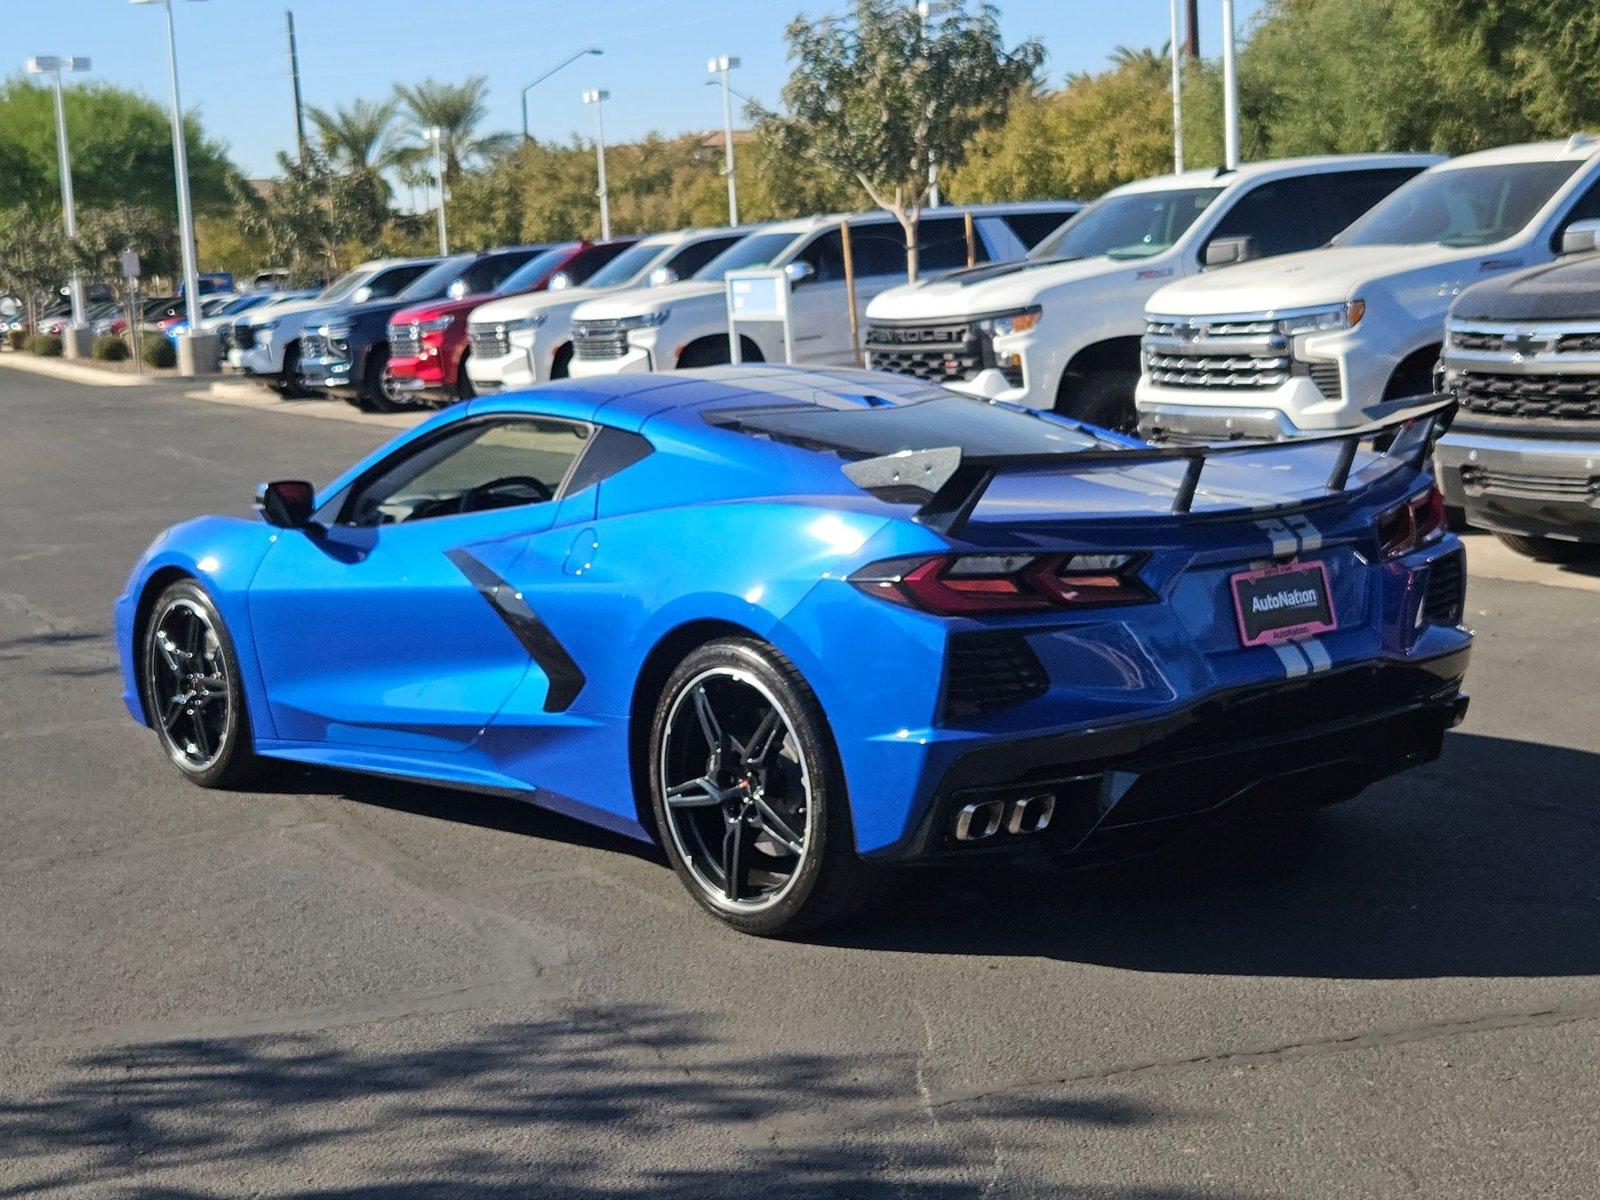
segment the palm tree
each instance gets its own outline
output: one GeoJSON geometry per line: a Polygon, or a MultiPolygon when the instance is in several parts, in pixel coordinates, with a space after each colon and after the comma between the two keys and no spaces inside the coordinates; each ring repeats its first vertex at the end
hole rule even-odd
{"type": "Polygon", "coordinates": [[[314,126],[320,150],[336,167],[347,170],[366,168],[382,170],[395,165],[397,156],[392,127],[398,110],[398,100],[373,101],[358,99],[348,107],[337,107],[332,112],[314,106],[306,110],[314,126]]]}
{"type": "Polygon", "coordinates": [[[396,85],[396,96],[403,106],[403,116],[410,134],[420,141],[426,130],[436,127],[443,131],[443,149],[446,179],[455,180],[470,163],[494,157],[515,145],[515,138],[509,133],[478,134],[478,128],[487,116],[487,82],[484,76],[472,76],[459,86],[429,78],[413,86],[396,85]]]}

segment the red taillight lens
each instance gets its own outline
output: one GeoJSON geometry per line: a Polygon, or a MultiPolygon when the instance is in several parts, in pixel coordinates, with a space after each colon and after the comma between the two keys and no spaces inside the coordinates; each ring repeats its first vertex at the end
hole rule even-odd
{"type": "Polygon", "coordinates": [[[884,561],[867,566],[851,576],[851,583],[874,596],[936,615],[969,615],[1074,609],[1147,602],[1155,597],[1137,576],[1145,556],[1124,554],[951,554],[884,561]]]}
{"type": "Polygon", "coordinates": [[[1428,491],[1382,514],[1378,521],[1378,534],[1384,558],[1392,558],[1412,552],[1443,536],[1446,526],[1446,516],[1443,498],[1437,487],[1430,487],[1428,491]]]}

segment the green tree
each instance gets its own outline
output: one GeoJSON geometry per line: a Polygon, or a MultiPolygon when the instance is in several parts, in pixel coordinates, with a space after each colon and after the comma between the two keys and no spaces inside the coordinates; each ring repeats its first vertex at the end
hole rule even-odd
{"type": "Polygon", "coordinates": [[[28,331],[34,332],[41,303],[56,294],[69,273],[71,257],[59,220],[52,215],[37,213],[25,204],[0,217],[0,290],[18,297],[25,306],[28,331]]]}
{"type": "Polygon", "coordinates": [[[969,11],[964,0],[943,0],[925,19],[905,0],[855,0],[850,15],[811,20],[799,16],[785,29],[793,71],[781,94],[786,114],[758,113],[759,130],[786,153],[809,160],[855,181],[878,205],[896,216],[905,233],[908,278],[917,278],[916,225],[931,188],[942,172],[961,166],[970,139],[982,129],[1001,123],[1017,89],[1034,81],[1045,54],[1039,42],[1030,39],[1008,50],[1000,33],[997,9],[985,3],[969,11]]]}
{"type": "MultiPolygon", "coordinates": [[[[166,108],[135,91],[96,82],[66,88],[65,99],[76,201],[84,209],[126,203],[151,207],[177,219],[170,121],[166,108]]],[[[0,83],[0,209],[26,203],[40,210],[58,207],[60,194],[52,90],[17,77],[0,83]]],[[[207,136],[196,115],[189,113],[185,125],[192,194],[197,212],[221,213],[227,209],[238,172],[228,159],[222,144],[207,136]]]]}
{"type": "MultiPolygon", "coordinates": [[[[419,144],[428,128],[438,128],[443,131],[442,141],[446,182],[454,185],[468,167],[495,159],[516,146],[516,138],[508,133],[482,133],[480,129],[487,117],[487,80],[481,76],[473,76],[458,85],[430,78],[414,85],[396,85],[396,95],[402,106],[402,117],[408,133],[419,144]]],[[[406,150],[410,157],[420,157],[431,151],[414,145],[406,150]]]]}
{"type": "Polygon", "coordinates": [[[73,264],[85,279],[108,283],[119,299],[125,298],[125,282],[121,269],[121,254],[128,249],[139,253],[142,277],[173,276],[178,274],[180,261],[176,229],[163,213],[146,205],[123,204],[99,209],[89,209],[80,214],[77,237],[70,246],[73,264]]]}
{"type": "Polygon", "coordinates": [[[296,282],[332,277],[342,267],[384,240],[390,220],[386,184],[372,167],[336,172],[321,155],[313,151],[302,161],[279,154],[280,177],[263,196],[244,186],[236,189],[235,217],[243,233],[259,242],[274,265],[287,266],[296,282]]]}
{"type": "Polygon", "coordinates": [[[368,168],[383,170],[396,164],[397,150],[393,135],[398,100],[373,101],[358,98],[347,107],[341,106],[329,110],[314,106],[306,110],[312,123],[319,151],[336,169],[349,170],[368,168]]]}

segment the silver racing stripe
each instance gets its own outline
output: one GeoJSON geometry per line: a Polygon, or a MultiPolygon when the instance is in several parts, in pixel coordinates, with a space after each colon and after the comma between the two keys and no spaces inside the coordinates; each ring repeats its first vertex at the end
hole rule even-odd
{"type": "Polygon", "coordinates": [[[1271,647],[1280,659],[1285,669],[1287,677],[1293,678],[1310,674],[1311,664],[1294,643],[1276,643],[1271,647]]]}
{"type": "Polygon", "coordinates": [[[1274,556],[1286,556],[1295,554],[1299,547],[1299,537],[1279,518],[1267,518],[1254,522],[1272,543],[1272,552],[1274,556]]]}
{"type": "Polygon", "coordinates": [[[1318,550],[1323,544],[1322,535],[1315,525],[1304,516],[1296,514],[1284,518],[1284,524],[1295,534],[1299,543],[1298,550],[1302,553],[1318,550]]]}
{"type": "Polygon", "coordinates": [[[1309,661],[1313,674],[1331,669],[1332,664],[1330,656],[1325,646],[1317,638],[1311,638],[1295,643],[1309,661]]]}

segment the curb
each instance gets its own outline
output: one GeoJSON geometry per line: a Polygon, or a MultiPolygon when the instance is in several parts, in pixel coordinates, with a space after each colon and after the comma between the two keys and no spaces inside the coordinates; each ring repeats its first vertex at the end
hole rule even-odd
{"type": "Polygon", "coordinates": [[[0,365],[26,372],[86,384],[115,387],[148,386],[162,377],[110,371],[77,363],[25,355],[20,352],[11,352],[0,356],[0,365]]]}
{"type": "Polygon", "coordinates": [[[409,429],[434,414],[428,412],[385,414],[363,413],[342,400],[285,400],[258,384],[238,381],[213,382],[208,389],[184,392],[184,398],[281,415],[350,422],[363,425],[397,429],[409,429]]]}

